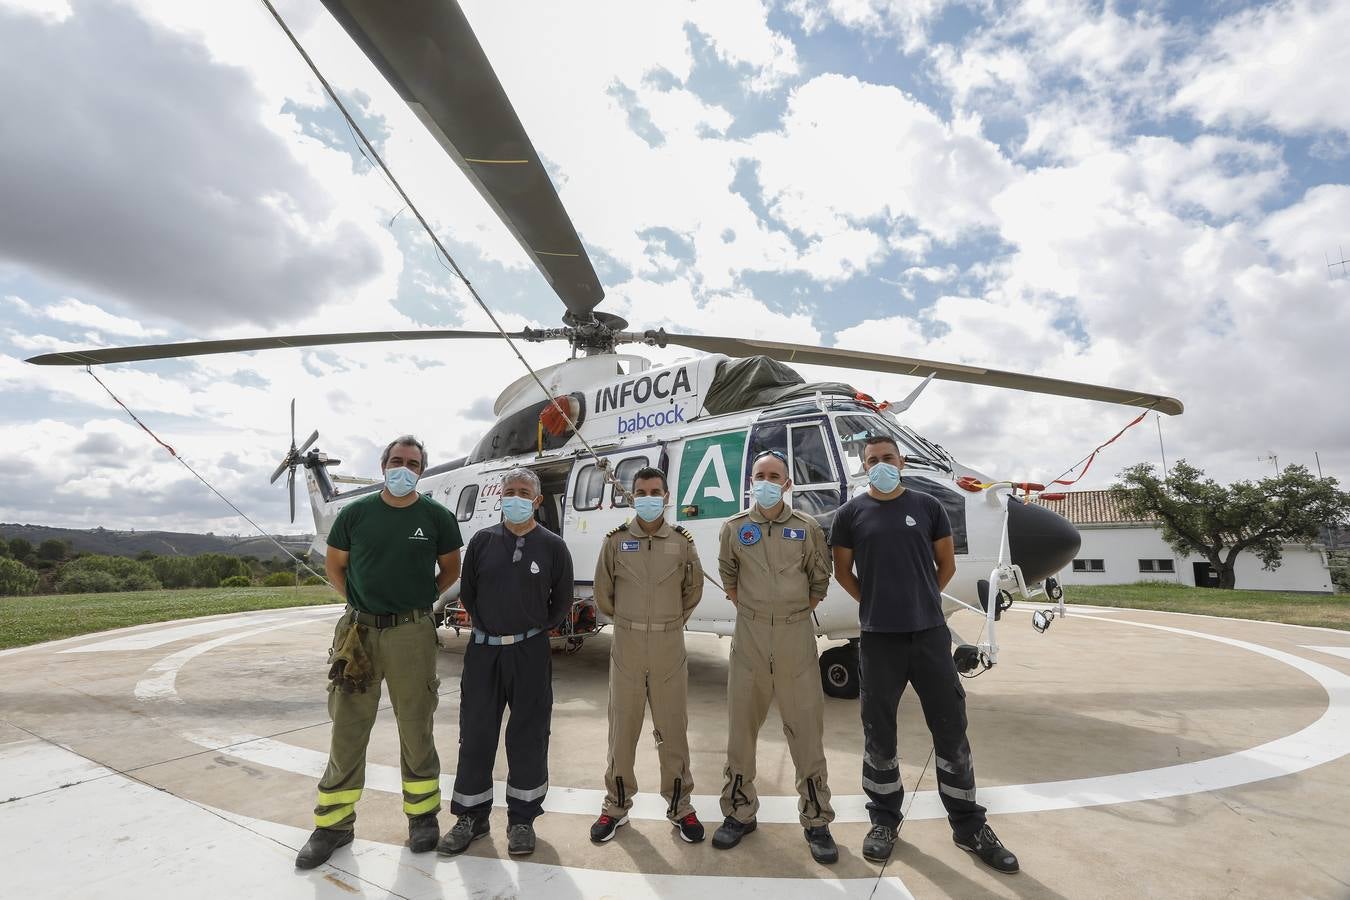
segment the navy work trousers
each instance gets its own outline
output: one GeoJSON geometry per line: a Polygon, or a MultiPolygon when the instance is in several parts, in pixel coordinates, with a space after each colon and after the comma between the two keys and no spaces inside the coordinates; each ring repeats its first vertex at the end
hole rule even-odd
{"type": "Polygon", "coordinates": [[[973,762],[966,731],[965,691],[952,658],[950,632],[945,624],[929,629],[906,633],[862,632],[859,650],[861,711],[864,735],[863,788],[869,799],[867,806],[872,823],[897,828],[902,818],[903,787],[900,779],[897,740],[898,704],[907,685],[912,684],[919,698],[932,739],[938,789],[954,833],[959,839],[971,836],[984,825],[986,809],[976,802],[973,762]]]}
{"type": "Polygon", "coordinates": [[[452,813],[488,816],[493,802],[492,772],[499,744],[503,711],[510,706],[505,738],[508,767],[506,794],[509,825],[531,822],[541,814],[548,785],[547,759],[553,698],[550,642],[545,632],[515,644],[500,646],[470,642],[466,650],[461,679],[458,762],[451,805],[452,813]]]}

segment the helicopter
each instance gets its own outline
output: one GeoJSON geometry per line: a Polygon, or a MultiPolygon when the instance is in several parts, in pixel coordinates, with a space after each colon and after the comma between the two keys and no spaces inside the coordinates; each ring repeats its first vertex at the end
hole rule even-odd
{"type": "MultiPolygon", "coordinates": [[[[788,502],[817,519],[827,533],[837,508],[868,486],[862,467],[863,445],[872,434],[891,437],[905,457],[902,484],[938,498],[951,520],[958,568],[942,599],[947,617],[965,608],[981,617],[980,639],[970,644],[954,634],[958,669],[975,675],[997,663],[996,625],[1015,597],[1056,600],[1059,609],[1037,611],[1034,626],[1042,632],[1063,609],[1063,590],[1054,576],[1077,554],[1081,537],[1069,521],[1030,500],[1043,485],[992,481],[904,424],[902,416],[934,379],[1124,404],[1174,415],[1184,411],[1179,400],[1157,394],[924,359],[747,338],[632,329],[623,318],[597,309],[606,293],[541,160],[456,0],[322,0],[327,9],[403,98],[524,248],[565,308],[562,327],[517,331],[422,330],[278,336],[58,352],[30,358],[30,364],[84,366],[222,353],[384,341],[473,339],[568,343],[571,357],[522,376],[501,390],[493,409],[496,421],[467,455],[426,469],[417,489],[454,512],[465,538],[500,521],[500,477],[511,468],[524,466],[538,474],[544,499],[537,518],[566,541],[578,574],[573,609],[552,636],[573,649],[607,624],[593,604],[590,579],[605,533],[629,519],[633,476],[643,466],[656,466],[668,475],[672,505],[666,514],[690,533],[705,562],[716,559],[721,525],[749,506],[750,462],[767,449],[783,454],[793,483],[788,502]],[[807,382],[788,362],[921,377],[923,381],[902,401],[882,403],[844,382],[807,382]],[[702,354],[661,366],[621,346],[688,348],[702,354]]],[[[323,556],[326,536],[341,507],[382,487],[376,480],[333,474],[340,461],[317,448],[318,431],[297,447],[292,400],[290,447],[270,479],[286,474],[294,522],[296,472],[302,468],[316,531],[312,550],[323,556]]],[[[830,697],[857,697],[857,603],[834,584],[815,612],[816,635],[843,642],[820,653],[822,685],[830,697]]],[[[735,626],[733,605],[704,600],[686,624],[689,631],[730,636],[735,626]]],[[[453,587],[436,603],[437,620],[457,632],[470,625],[453,587]]]]}

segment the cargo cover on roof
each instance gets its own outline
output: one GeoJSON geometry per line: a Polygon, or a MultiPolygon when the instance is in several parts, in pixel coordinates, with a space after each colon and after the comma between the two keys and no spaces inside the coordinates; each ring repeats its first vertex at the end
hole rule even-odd
{"type": "Polygon", "coordinates": [[[789,366],[765,356],[753,356],[724,362],[718,365],[716,374],[705,396],[704,411],[710,415],[718,415],[775,404],[788,399],[814,396],[817,392],[827,395],[853,397],[857,393],[853,387],[841,382],[807,382],[789,366]]]}

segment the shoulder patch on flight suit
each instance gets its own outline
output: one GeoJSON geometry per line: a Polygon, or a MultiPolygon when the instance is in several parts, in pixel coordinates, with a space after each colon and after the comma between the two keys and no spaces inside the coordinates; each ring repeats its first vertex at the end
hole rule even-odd
{"type": "Polygon", "coordinates": [[[691,533],[681,526],[677,525],[673,526],[673,530],[685,537],[688,542],[694,543],[694,539],[691,533]]]}
{"type": "Polygon", "coordinates": [[[737,535],[741,545],[750,546],[758,543],[762,536],[760,528],[755,522],[748,522],[743,524],[738,528],[737,535]]]}

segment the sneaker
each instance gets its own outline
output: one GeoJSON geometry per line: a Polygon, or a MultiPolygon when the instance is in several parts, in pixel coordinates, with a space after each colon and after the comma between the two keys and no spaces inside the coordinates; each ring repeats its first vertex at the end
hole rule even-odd
{"type": "Polygon", "coordinates": [[[436,813],[432,813],[409,818],[409,847],[412,853],[426,852],[436,848],[440,836],[438,820],[436,813]]]}
{"type": "Polygon", "coordinates": [[[335,850],[352,842],[355,832],[351,829],[316,828],[298,854],[295,863],[297,869],[312,869],[326,862],[335,850]]]}
{"type": "Polygon", "coordinates": [[[531,823],[519,823],[514,825],[510,825],[507,830],[508,844],[508,854],[519,856],[532,854],[535,850],[536,842],[535,833],[531,823]]]}
{"type": "Polygon", "coordinates": [[[744,835],[752,832],[757,828],[757,823],[754,819],[747,823],[743,823],[733,817],[728,816],[714,834],[712,842],[713,847],[717,849],[729,849],[735,847],[740,841],[744,835]]]}
{"type": "Polygon", "coordinates": [[[863,844],[862,852],[865,859],[875,862],[886,862],[890,857],[897,838],[897,833],[896,829],[883,825],[874,825],[866,835],[863,844]]]}
{"type": "Polygon", "coordinates": [[[603,814],[592,825],[590,831],[590,841],[598,844],[610,841],[615,835],[619,827],[628,823],[627,815],[617,818],[603,814]]]}
{"type": "Polygon", "coordinates": [[[673,824],[676,828],[681,839],[688,843],[698,843],[703,841],[705,837],[705,828],[692,810],[691,812],[673,824]]]}
{"type": "Polygon", "coordinates": [[[472,814],[461,814],[455,824],[440,842],[436,849],[439,855],[450,856],[458,854],[466,850],[471,843],[489,833],[489,821],[487,816],[479,816],[472,814]]]}
{"type": "Polygon", "coordinates": [[[838,849],[827,825],[804,828],[804,834],[814,860],[821,864],[832,864],[838,861],[838,849]]]}
{"type": "Polygon", "coordinates": [[[985,864],[999,872],[1012,873],[1019,871],[1019,864],[1015,855],[1004,847],[989,825],[985,824],[972,836],[962,839],[953,834],[953,840],[957,845],[974,854],[985,864]]]}

